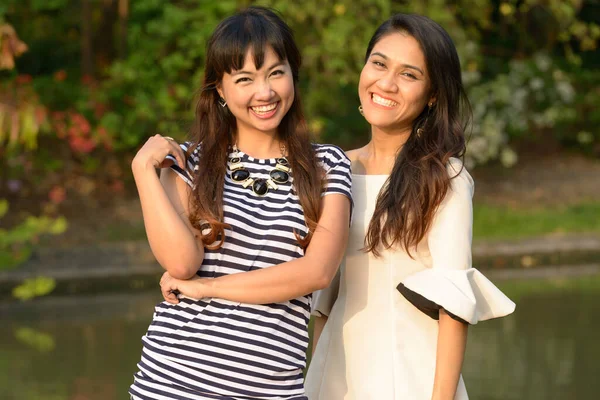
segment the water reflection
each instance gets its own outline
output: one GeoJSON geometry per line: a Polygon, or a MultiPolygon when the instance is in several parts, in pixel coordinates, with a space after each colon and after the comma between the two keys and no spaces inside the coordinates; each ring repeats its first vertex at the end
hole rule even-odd
{"type": "MultiPolygon", "coordinates": [[[[149,323],[154,305],[160,298],[156,292],[126,296],[109,296],[90,298],[47,299],[27,304],[0,305],[0,398],[8,400],[114,400],[127,398],[126,391],[131,382],[141,350],[141,337],[149,323]]],[[[464,375],[471,398],[477,400],[566,400],[594,399],[600,391],[597,363],[600,358],[600,344],[596,339],[600,326],[600,292],[592,294],[558,293],[520,298],[517,313],[510,317],[480,324],[470,330],[464,375]]]]}
{"type": "Polygon", "coordinates": [[[483,323],[471,330],[464,372],[468,389],[475,400],[538,400],[579,400],[596,399],[600,390],[598,362],[600,358],[600,343],[597,339],[600,328],[600,292],[589,294],[565,293],[539,294],[519,298],[517,313],[505,319],[483,323]]]}

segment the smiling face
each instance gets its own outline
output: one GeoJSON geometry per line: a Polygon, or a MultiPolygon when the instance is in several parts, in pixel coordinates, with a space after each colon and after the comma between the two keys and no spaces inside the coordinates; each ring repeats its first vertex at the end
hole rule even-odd
{"type": "Polygon", "coordinates": [[[243,67],[239,70],[233,70],[229,73],[225,73],[221,83],[218,88],[219,95],[226,100],[227,106],[236,119],[239,135],[245,131],[252,130],[275,135],[280,123],[294,102],[294,84],[291,69],[287,60],[280,60],[272,48],[268,47],[265,51],[264,61],[261,67],[257,69],[254,60],[251,48],[246,54],[243,67]]]}
{"type": "Polygon", "coordinates": [[[411,131],[414,120],[418,117],[429,102],[434,101],[430,93],[430,83],[427,72],[425,57],[418,42],[411,36],[405,33],[393,32],[382,37],[374,46],[360,75],[359,90],[359,96],[365,117],[372,126],[388,131],[411,131]]]}

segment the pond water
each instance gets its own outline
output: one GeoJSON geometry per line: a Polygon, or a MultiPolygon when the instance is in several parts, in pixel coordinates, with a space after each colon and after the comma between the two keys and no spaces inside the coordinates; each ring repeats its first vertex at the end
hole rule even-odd
{"type": "MultiPolygon", "coordinates": [[[[0,304],[0,400],[115,400],[128,398],[126,393],[140,355],[141,337],[149,324],[154,304],[161,299],[157,292],[128,295],[110,295],[94,297],[48,298],[25,304],[0,304]]],[[[484,323],[470,328],[468,346],[463,373],[471,400],[573,400],[596,399],[600,390],[600,370],[597,365],[600,359],[600,291],[558,292],[526,295],[519,298],[517,312],[509,317],[484,323]]]]}

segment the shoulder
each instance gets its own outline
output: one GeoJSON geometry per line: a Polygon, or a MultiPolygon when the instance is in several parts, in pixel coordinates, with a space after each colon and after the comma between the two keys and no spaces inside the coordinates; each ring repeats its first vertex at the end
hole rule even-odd
{"type": "Polygon", "coordinates": [[[335,145],[327,144],[313,144],[313,148],[317,159],[327,170],[333,168],[337,167],[344,166],[350,167],[350,160],[344,151],[339,147],[335,145]]]}
{"type": "MultiPolygon", "coordinates": [[[[196,146],[192,141],[187,141],[179,144],[185,155],[185,166],[178,165],[177,160],[171,155],[167,155],[167,158],[171,159],[174,163],[169,167],[172,170],[183,179],[183,181],[191,187],[193,187],[194,176],[196,172],[199,161],[199,146],[196,146]]],[[[169,175],[170,174],[165,174],[165,180],[169,175]]]]}
{"type": "Polygon", "coordinates": [[[345,152],[339,147],[335,145],[329,144],[319,144],[313,143],[312,145],[314,150],[317,157],[318,158],[326,157],[333,160],[341,161],[345,160],[349,160],[345,152]]]}
{"type": "Polygon", "coordinates": [[[346,154],[349,159],[353,162],[357,160],[362,149],[358,148],[360,149],[354,149],[346,151],[346,154]]]}
{"type": "Polygon", "coordinates": [[[198,157],[200,149],[200,144],[196,145],[192,142],[190,141],[186,141],[184,142],[179,144],[179,145],[186,154],[186,155],[191,156],[198,157]]]}
{"type": "Polygon", "coordinates": [[[450,178],[450,184],[453,191],[468,191],[472,197],[474,190],[474,181],[463,162],[459,158],[451,157],[447,163],[446,166],[447,171],[450,178]]]}

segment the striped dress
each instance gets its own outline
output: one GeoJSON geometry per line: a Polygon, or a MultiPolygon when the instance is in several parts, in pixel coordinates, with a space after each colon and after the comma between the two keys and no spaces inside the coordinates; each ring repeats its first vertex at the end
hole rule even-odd
{"type": "MultiPolygon", "coordinates": [[[[306,363],[305,356],[309,340],[307,328],[310,316],[312,296],[308,295],[284,302],[260,305],[234,302],[216,298],[197,300],[184,298],[176,305],[164,302],[156,306],[151,325],[143,339],[142,357],[129,392],[133,399],[236,400],[240,399],[305,400],[303,374],[306,363]]],[[[226,230],[225,242],[219,250],[207,250],[197,275],[204,277],[216,277],[264,268],[302,257],[303,253],[294,236],[294,229],[304,237],[307,231],[300,202],[293,188],[293,176],[288,183],[279,185],[277,190],[270,189],[264,197],[255,196],[252,190],[232,181],[227,174],[224,189],[224,222],[231,226],[231,230],[226,230]]],[[[350,161],[340,148],[330,145],[314,145],[318,161],[326,172],[323,195],[338,193],[351,198],[351,182],[350,161]]],[[[239,151],[245,167],[250,171],[252,177],[268,178],[268,174],[276,165],[275,159],[256,159],[239,151]]],[[[189,185],[198,157],[197,149],[188,159],[186,169],[173,168],[189,185]]],[[[186,152],[189,144],[181,144],[186,152]]]]}

